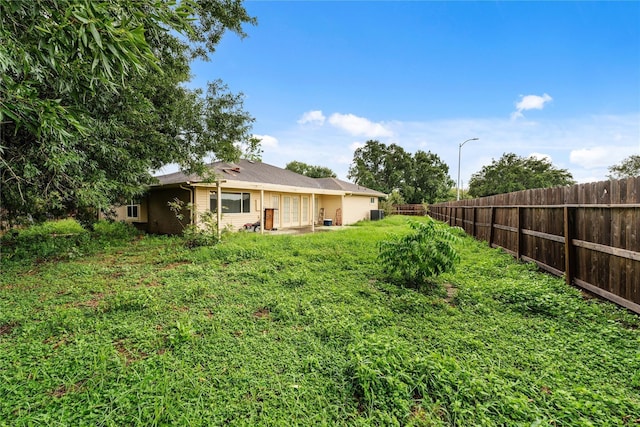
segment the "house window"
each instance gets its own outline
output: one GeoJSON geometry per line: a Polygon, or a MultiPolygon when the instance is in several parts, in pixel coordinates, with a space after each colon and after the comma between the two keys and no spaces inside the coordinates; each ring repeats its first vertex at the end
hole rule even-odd
{"type": "Polygon", "coordinates": [[[138,200],[132,200],[127,206],[127,218],[130,218],[135,219],[139,218],[140,206],[140,201],[138,200]]]}
{"type": "MultiPolygon", "coordinates": [[[[222,192],[222,197],[221,204],[223,213],[250,213],[250,193],[237,192],[222,192]]],[[[213,212],[217,212],[217,193],[213,192],[210,197],[210,210],[213,212]]]]}
{"type": "Polygon", "coordinates": [[[291,197],[289,196],[284,196],[283,199],[283,222],[288,225],[291,221],[291,216],[290,218],[291,210],[291,197]]]}
{"type": "Polygon", "coordinates": [[[375,199],[376,198],[372,197],[370,199],[370,204],[375,204],[375,199]]]}
{"type": "Polygon", "coordinates": [[[303,197],[302,200],[302,221],[303,223],[307,223],[309,219],[309,198],[307,197],[303,197]]]}

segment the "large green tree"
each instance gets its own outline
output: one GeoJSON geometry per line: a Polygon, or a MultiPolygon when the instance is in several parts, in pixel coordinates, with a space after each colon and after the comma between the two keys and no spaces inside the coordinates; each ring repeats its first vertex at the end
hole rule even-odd
{"type": "Polygon", "coordinates": [[[354,152],[354,159],[347,176],[358,184],[389,194],[396,190],[407,203],[431,203],[445,199],[449,188],[454,184],[448,174],[448,168],[435,153],[419,151],[412,155],[396,144],[387,145],[375,140],[370,140],[354,152]]]}
{"type": "Polygon", "coordinates": [[[557,168],[548,160],[544,158],[528,157],[520,157],[513,153],[505,153],[500,159],[492,161],[491,165],[486,165],[478,172],[473,174],[469,182],[469,194],[474,197],[481,197],[535,188],[547,188],[557,186],[571,185],[575,183],[572,176],[567,170],[557,168]]]}
{"type": "Polygon", "coordinates": [[[297,161],[293,161],[288,163],[284,168],[299,174],[307,176],[313,178],[334,178],[338,175],[327,167],[310,165],[303,162],[297,161]]]}
{"type": "Polygon", "coordinates": [[[349,168],[348,173],[348,178],[354,180],[355,183],[388,194],[394,189],[388,187],[384,181],[383,174],[385,167],[385,158],[387,151],[387,146],[376,140],[368,140],[363,147],[357,148],[354,153],[353,162],[349,168]]]}
{"type": "Polygon", "coordinates": [[[608,169],[609,173],[608,177],[611,179],[620,179],[632,177],[640,176],[640,155],[632,155],[622,160],[620,163],[610,166],[608,169]]]}
{"type": "Polygon", "coordinates": [[[358,184],[384,193],[389,194],[395,189],[399,190],[403,194],[413,172],[412,156],[401,147],[395,144],[387,145],[376,140],[368,140],[363,147],[355,149],[353,162],[348,171],[348,177],[358,184]]]}
{"type": "Polygon", "coordinates": [[[27,214],[35,216],[57,215],[84,208],[102,206],[139,194],[152,179],[151,173],[167,163],[177,163],[187,172],[204,172],[204,157],[210,155],[229,160],[239,158],[238,142],[257,151],[257,142],[249,136],[251,117],[242,108],[242,96],[230,93],[221,81],[211,82],[206,91],[186,89],[184,85],[190,78],[190,63],[195,58],[207,59],[227,29],[244,37],[242,25],[256,21],[247,14],[240,0],[149,0],[145,2],[76,0],[0,0],[0,148],[1,202],[4,213],[11,218],[27,214]]]}
{"type": "Polygon", "coordinates": [[[415,175],[413,188],[415,193],[411,199],[431,203],[443,201],[447,200],[449,191],[456,183],[449,177],[449,168],[435,153],[421,151],[417,151],[414,155],[414,161],[415,175]]]}

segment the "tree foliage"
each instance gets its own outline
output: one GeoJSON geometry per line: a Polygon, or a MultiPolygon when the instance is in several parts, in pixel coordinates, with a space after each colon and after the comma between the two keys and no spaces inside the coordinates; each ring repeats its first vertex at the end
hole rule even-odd
{"type": "Polygon", "coordinates": [[[632,177],[640,176],[640,155],[631,155],[617,164],[613,165],[608,168],[609,172],[607,176],[611,179],[620,179],[632,177]]]}
{"type": "Polygon", "coordinates": [[[394,211],[394,205],[399,205],[407,203],[398,190],[396,189],[389,194],[386,199],[380,202],[380,206],[384,211],[386,216],[392,215],[394,211]]]}
{"type": "Polygon", "coordinates": [[[336,178],[337,175],[331,169],[327,167],[310,165],[303,162],[293,161],[288,163],[284,168],[299,174],[307,176],[313,178],[336,178]]]}
{"type": "Polygon", "coordinates": [[[557,186],[571,185],[575,183],[572,176],[567,170],[556,168],[549,160],[532,157],[520,157],[513,153],[506,153],[498,160],[494,159],[490,165],[485,166],[478,172],[473,174],[469,182],[469,194],[474,197],[481,197],[535,188],[547,188],[557,186]]]}
{"type": "Polygon", "coordinates": [[[396,189],[407,203],[432,203],[438,201],[445,200],[448,190],[454,183],[448,174],[449,168],[435,153],[419,151],[412,155],[396,144],[387,145],[375,140],[368,140],[366,144],[355,151],[353,161],[348,173],[348,177],[360,185],[389,194],[396,189]]]}
{"type": "Polygon", "coordinates": [[[245,12],[240,0],[153,0],[142,2],[98,2],[90,0],[42,0],[24,1],[0,0],[0,151],[2,207],[11,219],[26,214],[41,217],[62,214],[91,207],[99,207],[140,194],[145,185],[153,181],[151,173],[167,163],[178,163],[185,172],[204,171],[204,157],[211,154],[226,160],[236,159],[240,154],[237,142],[245,142],[250,150],[257,150],[258,143],[248,135],[252,119],[243,109],[241,95],[230,93],[221,81],[210,82],[206,91],[186,89],[184,85],[190,78],[190,63],[196,56],[206,60],[227,29],[243,37],[242,25],[256,22],[245,12]]]}

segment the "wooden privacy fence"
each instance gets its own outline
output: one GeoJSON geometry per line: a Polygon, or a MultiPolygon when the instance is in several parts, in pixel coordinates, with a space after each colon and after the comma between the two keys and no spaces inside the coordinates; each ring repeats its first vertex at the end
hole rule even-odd
{"type": "Polygon", "coordinates": [[[422,204],[394,204],[392,207],[392,214],[403,215],[419,216],[423,216],[427,215],[427,211],[426,207],[422,204]]]}
{"type": "Polygon", "coordinates": [[[475,199],[429,205],[429,215],[434,218],[462,228],[469,234],[481,240],[487,241],[491,247],[500,247],[519,259],[536,263],[540,268],[559,276],[565,275],[566,283],[576,285],[640,314],[640,176],[623,180],[609,181],[546,189],[529,190],[475,199]]]}

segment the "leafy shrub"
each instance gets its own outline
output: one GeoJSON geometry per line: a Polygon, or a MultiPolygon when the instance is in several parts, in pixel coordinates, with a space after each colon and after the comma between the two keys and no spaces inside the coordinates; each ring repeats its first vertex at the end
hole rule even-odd
{"type": "Polygon", "coordinates": [[[419,288],[440,274],[454,270],[455,263],[459,260],[459,256],[453,244],[458,238],[447,226],[427,217],[423,223],[411,219],[408,224],[414,232],[393,240],[381,241],[380,246],[379,258],[383,265],[384,270],[388,273],[391,278],[411,287],[419,288]]]}
{"type": "Polygon", "coordinates": [[[176,347],[181,344],[190,341],[193,337],[196,334],[192,324],[192,322],[188,319],[181,321],[177,320],[172,327],[170,332],[167,338],[168,342],[171,347],[176,347]]]}
{"type": "Polygon", "coordinates": [[[101,220],[93,224],[93,231],[100,237],[119,239],[128,239],[137,236],[140,232],[132,225],[124,222],[120,222],[104,220],[101,220]]]}
{"type": "Polygon", "coordinates": [[[71,218],[66,219],[47,221],[41,224],[33,225],[18,232],[19,239],[25,239],[43,237],[54,235],[77,234],[86,232],[79,222],[71,218]]]}
{"type": "Polygon", "coordinates": [[[216,215],[210,210],[200,214],[200,224],[184,224],[185,217],[183,212],[186,210],[192,211],[196,207],[191,203],[187,203],[175,197],[174,200],[167,203],[169,208],[174,214],[181,225],[183,230],[183,236],[185,239],[185,246],[192,248],[203,246],[212,246],[218,243],[220,239],[218,232],[218,224],[216,215]]]}
{"type": "Polygon", "coordinates": [[[405,204],[406,202],[400,192],[395,188],[389,195],[386,199],[380,202],[380,206],[384,211],[387,217],[393,214],[394,212],[393,206],[397,204],[405,204]]]}
{"type": "Polygon", "coordinates": [[[90,241],[90,234],[75,219],[66,219],[49,221],[6,234],[2,239],[2,254],[4,258],[27,261],[32,259],[65,258],[70,258],[80,254],[80,247],[90,241]]]}
{"type": "Polygon", "coordinates": [[[105,299],[102,308],[104,312],[129,311],[138,311],[153,307],[154,299],[148,289],[133,289],[124,291],[111,295],[105,299]]]}

